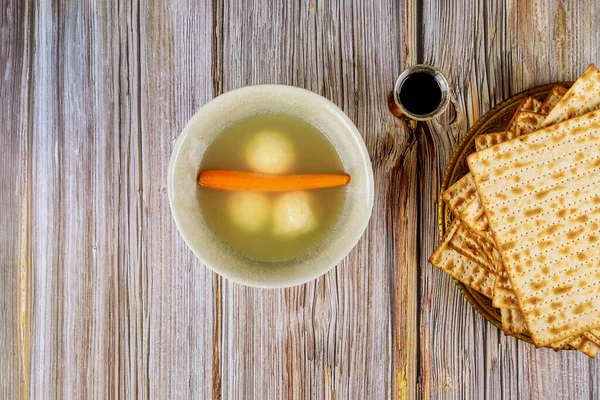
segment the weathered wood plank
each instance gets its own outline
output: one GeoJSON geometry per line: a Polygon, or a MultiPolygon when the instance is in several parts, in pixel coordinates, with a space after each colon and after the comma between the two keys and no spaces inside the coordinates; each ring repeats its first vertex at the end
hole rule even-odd
{"type": "Polygon", "coordinates": [[[99,2],[92,5],[71,3],[57,8],[44,3],[35,6],[36,51],[33,61],[33,112],[31,244],[33,280],[32,376],[30,390],[33,397],[101,397],[126,395],[132,397],[208,397],[212,394],[210,366],[212,362],[212,274],[203,268],[181,240],[171,219],[166,190],[166,170],[174,140],[194,111],[211,97],[210,60],[202,50],[210,47],[210,12],[180,3],[173,9],[160,4],[111,4],[99,2]],[[191,40],[197,45],[188,49],[191,40]]]}
{"type": "MultiPolygon", "coordinates": [[[[389,227],[393,235],[394,253],[397,261],[392,275],[395,284],[391,289],[391,296],[393,300],[390,305],[393,324],[392,344],[393,358],[391,397],[399,399],[412,399],[419,395],[418,381],[420,377],[419,327],[420,323],[419,309],[420,305],[419,290],[419,213],[420,215],[418,156],[418,142],[415,137],[416,125],[413,121],[402,124],[402,134],[407,135],[404,152],[392,170],[388,197],[390,205],[386,213],[390,216],[389,227]]],[[[396,41],[392,41],[389,45],[399,45],[401,65],[402,70],[418,62],[420,48],[418,38],[420,15],[419,4],[415,1],[405,1],[399,5],[397,23],[401,30],[400,36],[396,41]]],[[[395,80],[389,90],[395,85],[395,80]]]]}
{"type": "MultiPolygon", "coordinates": [[[[33,116],[32,152],[31,156],[32,182],[31,236],[32,292],[34,314],[32,318],[31,375],[31,391],[33,396],[43,393],[52,393],[56,395],[58,380],[56,368],[57,359],[56,330],[52,321],[57,319],[55,303],[52,294],[55,278],[54,267],[59,264],[56,245],[60,221],[53,196],[58,197],[59,190],[57,190],[58,172],[57,160],[59,147],[55,121],[53,115],[56,111],[58,97],[55,86],[51,84],[51,77],[56,75],[56,64],[46,66],[41,60],[57,60],[56,49],[56,32],[53,28],[56,17],[49,7],[44,8],[40,5],[34,8],[35,34],[35,49],[33,64],[32,112],[33,116]],[[54,100],[44,102],[45,95],[54,100]]],[[[60,296],[55,289],[55,297],[60,296]]]]}
{"type": "Polygon", "coordinates": [[[27,295],[27,287],[30,281],[29,254],[27,250],[29,238],[28,229],[29,195],[29,172],[27,158],[30,142],[29,120],[30,80],[29,60],[32,49],[31,36],[31,11],[29,5],[6,1],[0,1],[0,75],[2,79],[0,86],[0,147],[2,151],[0,163],[0,239],[0,352],[2,359],[0,366],[0,392],[6,398],[21,398],[27,393],[29,385],[29,350],[30,299],[27,295]]]}
{"type": "Polygon", "coordinates": [[[260,1],[225,4],[223,74],[225,91],[249,84],[266,83],[292,84],[312,90],[336,102],[354,120],[364,137],[373,160],[376,180],[376,203],[371,222],[365,236],[347,259],[326,276],[302,287],[275,291],[263,291],[239,287],[224,280],[223,397],[228,398],[274,398],[278,396],[285,398],[384,398],[392,396],[392,390],[402,391],[410,398],[415,389],[416,353],[416,272],[413,268],[417,242],[403,240],[416,229],[414,194],[417,186],[400,184],[414,182],[416,153],[406,132],[387,110],[386,98],[400,69],[401,27],[396,23],[401,10],[396,2],[365,5],[345,2],[304,3],[299,8],[294,2],[281,2],[274,6],[260,1]],[[402,292],[402,298],[394,295],[396,288],[402,292]]]}
{"type": "MultiPolygon", "coordinates": [[[[419,144],[421,160],[419,168],[423,175],[421,194],[421,235],[420,240],[422,273],[421,290],[422,299],[421,318],[422,390],[423,398],[447,398],[463,396],[467,398],[483,398],[521,393],[511,385],[512,380],[502,387],[498,387],[498,379],[485,379],[489,375],[494,375],[502,367],[514,365],[509,358],[507,363],[496,351],[486,352],[486,346],[490,348],[497,347],[502,334],[480,316],[460,294],[452,279],[426,262],[438,240],[437,205],[439,190],[446,166],[459,140],[468,128],[490,105],[490,96],[502,97],[497,89],[502,87],[502,74],[497,72],[488,74],[488,70],[495,71],[500,63],[494,58],[497,39],[487,42],[487,30],[495,26],[503,26],[503,12],[491,13],[487,17],[482,2],[463,4],[459,2],[442,3],[425,1],[423,7],[422,62],[437,66],[445,73],[453,88],[452,104],[444,117],[425,125],[419,144]]],[[[516,378],[521,371],[504,371],[516,378]]]]}
{"type": "Polygon", "coordinates": [[[116,327],[119,323],[117,296],[116,260],[119,244],[117,212],[118,198],[118,141],[115,135],[118,110],[114,103],[116,79],[111,64],[114,54],[109,51],[113,32],[109,26],[111,9],[99,4],[97,8],[73,3],[60,8],[44,3],[35,4],[35,52],[33,56],[32,146],[31,161],[32,174],[31,249],[33,311],[32,316],[32,363],[30,392],[33,397],[97,397],[120,391],[119,380],[111,375],[119,369],[112,363],[121,350],[116,327]]]}
{"type": "Polygon", "coordinates": [[[548,0],[529,2],[507,2],[480,1],[467,5],[460,1],[446,2],[423,1],[423,61],[440,67],[452,82],[457,113],[454,122],[445,119],[427,124],[426,134],[419,143],[423,161],[419,168],[424,172],[422,213],[421,262],[423,266],[422,296],[423,300],[421,349],[423,357],[422,374],[428,377],[422,381],[423,397],[500,398],[591,398],[597,394],[598,378],[598,364],[575,352],[555,353],[546,349],[537,350],[532,346],[507,337],[473,311],[447,276],[427,265],[426,260],[438,239],[436,205],[443,173],[457,142],[474,122],[490,108],[512,94],[539,84],[576,78],[591,61],[598,60],[598,48],[585,44],[595,43],[596,30],[583,28],[599,24],[598,16],[588,11],[594,8],[591,2],[571,2],[567,4],[548,0]]]}
{"type": "Polygon", "coordinates": [[[219,323],[215,307],[219,294],[215,287],[216,282],[211,271],[204,267],[187,247],[180,236],[171,217],[167,193],[167,170],[174,142],[187,122],[198,109],[215,95],[215,79],[212,75],[214,63],[211,52],[213,37],[213,12],[211,2],[174,2],[170,5],[160,1],[140,2],[139,17],[140,85],[138,94],[140,99],[140,129],[133,132],[142,146],[139,160],[143,187],[141,212],[145,221],[142,248],[147,262],[148,304],[144,309],[148,314],[147,328],[148,339],[143,348],[148,355],[147,375],[149,382],[149,396],[164,398],[210,398],[219,388],[213,388],[213,365],[214,349],[218,348],[220,337],[214,337],[215,324],[219,323]]]}

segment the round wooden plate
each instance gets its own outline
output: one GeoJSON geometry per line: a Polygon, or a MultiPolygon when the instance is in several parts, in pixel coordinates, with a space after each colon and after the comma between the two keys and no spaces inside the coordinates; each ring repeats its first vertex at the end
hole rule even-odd
{"type": "MultiPolygon", "coordinates": [[[[529,95],[543,101],[554,85],[559,84],[569,89],[573,82],[561,82],[538,86],[519,93],[513,96],[491,109],[472,126],[457,147],[447,168],[442,184],[440,194],[469,172],[466,162],[466,157],[475,151],[475,137],[481,134],[504,131],[510,120],[524,97],[529,95]]],[[[461,292],[471,304],[481,315],[498,328],[502,327],[500,310],[491,306],[492,301],[473,289],[457,281],[455,281],[461,292]]],[[[452,214],[440,197],[438,208],[438,220],[440,233],[442,237],[454,218],[452,214]]],[[[529,335],[518,334],[514,336],[522,340],[533,343],[529,335]]]]}

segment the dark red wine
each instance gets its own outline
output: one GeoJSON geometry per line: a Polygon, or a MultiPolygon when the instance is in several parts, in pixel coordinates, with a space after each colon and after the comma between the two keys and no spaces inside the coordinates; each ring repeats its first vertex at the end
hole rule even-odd
{"type": "Polygon", "coordinates": [[[417,115],[425,115],[434,111],[439,107],[442,100],[442,91],[435,77],[430,74],[422,72],[416,72],[405,79],[401,86],[399,95],[402,106],[411,113],[417,115]]]}

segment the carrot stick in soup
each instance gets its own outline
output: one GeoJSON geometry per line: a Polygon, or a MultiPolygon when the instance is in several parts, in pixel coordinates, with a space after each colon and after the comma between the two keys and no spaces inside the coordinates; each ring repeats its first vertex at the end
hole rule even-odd
{"type": "Polygon", "coordinates": [[[239,171],[221,170],[210,170],[199,173],[198,183],[204,187],[213,188],[224,190],[243,191],[261,191],[272,192],[327,188],[347,185],[350,181],[350,176],[343,174],[316,174],[294,175],[272,175],[239,171]]]}

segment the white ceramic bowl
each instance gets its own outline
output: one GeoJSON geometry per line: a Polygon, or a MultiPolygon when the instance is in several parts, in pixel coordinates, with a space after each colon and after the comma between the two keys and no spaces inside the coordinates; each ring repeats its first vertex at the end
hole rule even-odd
{"type": "Polygon", "coordinates": [[[295,87],[280,85],[260,85],[246,87],[226,93],[212,100],[199,110],[188,123],[176,142],[170,162],[168,174],[168,193],[173,216],[180,233],[193,252],[212,270],[233,281],[250,286],[274,288],[294,286],[315,279],[328,271],[340,262],[356,244],[366,228],[372,211],[374,187],[371,163],[364,143],[357,129],[348,117],[332,102],[312,92],[295,87]],[[277,263],[262,262],[251,260],[231,250],[212,233],[203,217],[198,203],[197,184],[200,163],[205,151],[213,139],[226,128],[237,121],[260,113],[272,113],[285,114],[307,121],[325,134],[335,147],[341,158],[345,170],[351,177],[341,217],[330,235],[311,252],[293,260],[277,263]]]}

